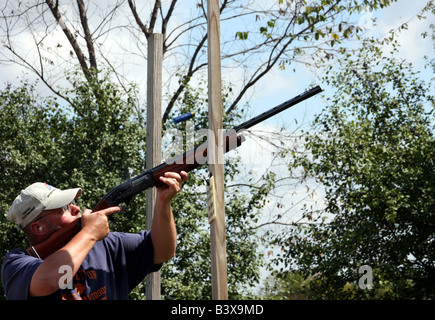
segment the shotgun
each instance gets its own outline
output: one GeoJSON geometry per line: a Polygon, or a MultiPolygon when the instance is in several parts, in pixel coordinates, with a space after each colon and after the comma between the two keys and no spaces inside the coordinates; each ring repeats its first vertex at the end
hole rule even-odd
{"type": "MultiPolygon", "coordinates": [[[[209,150],[208,141],[176,157],[142,173],[117,186],[108,192],[99,202],[93,211],[98,211],[112,206],[116,206],[122,203],[128,204],[134,196],[151,187],[159,187],[163,185],[159,178],[167,172],[172,172],[191,171],[206,163],[209,150]]],[[[222,139],[224,153],[234,149],[241,145],[244,140],[242,133],[243,131],[309,98],[317,94],[323,90],[317,86],[265,112],[225,132],[222,139]]],[[[81,218],[63,227],[51,235],[48,239],[41,243],[27,249],[27,253],[32,256],[37,258],[44,259],[67,244],[81,229],[81,218]]]]}

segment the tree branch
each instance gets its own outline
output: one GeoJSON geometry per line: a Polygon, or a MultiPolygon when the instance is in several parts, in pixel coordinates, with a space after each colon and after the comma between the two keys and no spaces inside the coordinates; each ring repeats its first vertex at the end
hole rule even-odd
{"type": "Polygon", "coordinates": [[[85,6],[83,0],[77,0],[77,5],[78,5],[81,23],[84,31],[89,57],[90,65],[94,70],[94,76],[96,76],[97,68],[97,64],[95,52],[93,42],[92,35],[89,28],[88,23],[88,19],[87,19],[85,6]]]}
{"type": "Polygon", "coordinates": [[[181,81],[180,85],[173,96],[172,97],[165,110],[162,120],[164,124],[167,120],[171,111],[175,104],[178,98],[181,94],[185,88],[191,77],[198,68],[194,69],[194,65],[196,61],[196,59],[199,53],[207,39],[207,34],[206,34],[197,46],[195,51],[190,62],[189,68],[185,77],[184,76],[184,81],[181,81]]]}
{"type": "Polygon", "coordinates": [[[163,54],[165,53],[167,49],[166,44],[166,37],[167,25],[175,7],[177,0],[173,0],[171,3],[171,5],[166,15],[163,19],[162,26],[162,33],[165,40],[163,46],[163,54]]]}
{"type": "Polygon", "coordinates": [[[67,38],[71,45],[77,57],[82,70],[87,78],[91,78],[92,74],[90,72],[87,64],[86,59],[81,49],[74,36],[65,24],[61,17],[61,15],[58,9],[58,4],[54,5],[52,0],[45,0],[46,3],[50,9],[54,17],[58,24],[62,26],[62,29],[67,38]]]}
{"type": "MultiPolygon", "coordinates": [[[[188,70],[186,75],[185,75],[183,80],[168,104],[165,110],[163,117],[163,123],[166,122],[178,98],[182,93],[193,74],[203,66],[206,64],[204,64],[196,68],[194,68],[198,55],[199,54],[207,39],[207,34],[205,34],[197,46],[190,62],[188,70]]],[[[224,0],[220,9],[221,14],[228,4],[228,0],[224,0]]]]}
{"type": "Polygon", "coordinates": [[[151,33],[151,32],[143,23],[140,18],[137,12],[136,7],[133,3],[133,1],[132,0],[128,0],[129,6],[134,17],[136,22],[141,30],[144,34],[147,39],[148,39],[151,33]]]}

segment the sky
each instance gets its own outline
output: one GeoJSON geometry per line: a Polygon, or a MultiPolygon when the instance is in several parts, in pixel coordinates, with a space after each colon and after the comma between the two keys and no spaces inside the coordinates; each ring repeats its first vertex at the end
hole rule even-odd
{"type": "MultiPolygon", "coordinates": [[[[403,57],[421,67],[422,57],[426,54],[433,54],[433,43],[428,39],[423,41],[420,36],[423,31],[428,30],[429,24],[435,22],[428,19],[420,21],[414,17],[426,4],[427,0],[398,0],[385,9],[360,15],[354,18],[359,24],[368,29],[367,34],[377,37],[383,37],[392,29],[405,22],[411,20],[409,24],[409,30],[403,32],[400,37],[401,51],[403,57]],[[372,16],[377,18],[377,25],[372,25],[371,20],[372,16]]],[[[255,115],[297,95],[313,84],[319,84],[320,70],[307,69],[301,65],[293,65],[283,71],[276,68],[250,90],[247,94],[251,108],[250,112],[255,115]]],[[[146,59],[132,55],[127,58],[120,55],[119,47],[136,47],[136,40],[128,40],[121,31],[118,36],[101,38],[98,43],[115,57],[119,56],[118,63],[115,58],[113,63],[116,68],[130,68],[125,70],[129,81],[134,81],[144,86],[146,82],[146,59]]],[[[312,99],[303,106],[285,113],[287,115],[300,120],[309,118],[314,114],[321,110],[323,104],[320,97],[312,99]]],[[[0,87],[6,82],[17,83],[17,76],[23,75],[23,69],[16,66],[8,66],[0,65],[0,87]]],[[[70,51],[70,47],[63,34],[61,28],[55,28],[50,35],[56,45],[62,46],[60,50],[70,51]]],[[[231,23],[222,23],[221,33],[224,39],[229,32],[229,37],[233,38],[234,30],[248,26],[235,26],[231,23]]],[[[191,15],[191,8],[183,7],[180,1],[173,21],[183,21],[183,15],[191,15]]],[[[222,71],[222,77],[224,81],[236,79],[242,73],[233,69],[225,68],[222,71]]],[[[32,39],[24,36],[20,38],[21,46],[31,54],[34,48],[31,44],[32,39]]],[[[276,0],[255,0],[253,5],[265,8],[271,3],[276,3],[276,0]]],[[[69,20],[68,13],[73,14],[74,10],[63,7],[66,13],[65,21],[69,20]]],[[[145,3],[142,12],[150,12],[150,2],[145,3]]],[[[178,62],[172,59],[172,55],[167,63],[178,62]]],[[[120,14],[116,19],[123,19],[120,14]]],[[[26,77],[32,77],[29,73],[26,77]]]]}
{"type": "MultiPolygon", "coordinates": [[[[319,113],[326,105],[323,95],[332,95],[334,88],[329,88],[318,79],[323,76],[320,70],[309,69],[298,65],[295,73],[291,67],[283,71],[276,69],[269,73],[261,83],[256,85],[249,94],[252,114],[256,115],[281,103],[301,93],[312,85],[320,85],[324,91],[306,101],[287,110],[273,118],[265,124],[255,127],[263,131],[273,130],[284,126],[289,130],[303,129],[308,131],[315,115],[319,113]]],[[[400,45],[399,57],[405,59],[413,64],[416,69],[422,71],[422,76],[428,80],[433,75],[424,69],[424,56],[435,57],[434,44],[430,36],[423,40],[421,34],[428,30],[431,23],[435,24],[435,17],[428,15],[426,20],[420,20],[415,17],[427,2],[423,0],[410,1],[406,0],[400,0],[389,7],[378,12],[368,13],[359,17],[359,23],[363,24],[368,30],[366,35],[378,38],[382,38],[389,34],[390,30],[395,29],[403,23],[408,22],[408,29],[401,32],[398,38],[400,45]],[[377,18],[376,26],[371,23],[371,18],[377,18]]],[[[252,145],[248,143],[241,147],[248,160],[243,163],[252,163],[251,159],[269,159],[271,156],[264,144],[260,148],[256,147],[259,141],[252,141],[252,145]]],[[[260,166],[266,165],[267,161],[257,161],[253,164],[261,171],[260,166]]],[[[333,59],[332,64],[337,64],[333,59]]]]}
{"type": "MultiPolygon", "coordinates": [[[[301,93],[313,84],[320,85],[324,91],[308,100],[285,111],[264,124],[258,125],[255,129],[262,131],[274,131],[284,125],[289,131],[302,129],[309,130],[311,121],[326,105],[323,95],[332,95],[334,88],[329,88],[324,84],[320,82],[320,70],[308,69],[302,66],[298,66],[295,73],[291,67],[284,70],[275,70],[266,76],[266,79],[256,86],[250,94],[253,115],[257,114],[275,106],[301,93]],[[253,110],[258,110],[255,114],[253,110]]],[[[434,57],[434,44],[429,36],[423,41],[421,34],[429,29],[429,25],[435,22],[435,17],[428,15],[426,20],[420,20],[415,17],[426,4],[426,0],[418,0],[412,1],[400,0],[389,7],[378,12],[368,13],[359,17],[359,23],[363,24],[368,30],[366,35],[378,38],[382,38],[389,34],[390,30],[395,29],[403,23],[408,22],[408,30],[401,31],[398,40],[401,45],[399,56],[412,63],[417,69],[422,71],[422,76],[427,78],[433,76],[424,69],[424,56],[434,57]],[[371,23],[371,18],[377,18],[376,26],[371,23]]],[[[241,161],[249,168],[253,168],[259,172],[264,172],[272,156],[266,142],[262,142],[257,139],[250,139],[240,147],[241,154],[246,158],[241,161]]],[[[333,59],[332,64],[336,63],[333,59]]]]}
{"type": "MultiPolygon", "coordinates": [[[[396,28],[403,23],[409,21],[409,29],[402,32],[398,39],[401,45],[400,56],[408,61],[413,63],[418,69],[423,69],[424,59],[424,55],[434,56],[434,45],[429,36],[423,41],[420,34],[425,31],[429,31],[429,24],[435,24],[435,16],[427,15],[428,19],[423,20],[419,20],[415,17],[428,1],[426,0],[417,0],[413,1],[405,0],[399,0],[388,7],[382,10],[360,15],[358,22],[368,29],[367,36],[372,36],[378,38],[382,38],[388,35],[389,31],[396,28]],[[377,19],[376,26],[369,22],[372,17],[377,19]]],[[[288,68],[284,71],[276,70],[267,75],[266,79],[260,84],[256,86],[251,98],[251,103],[254,109],[257,108],[262,109],[262,106],[274,106],[302,92],[308,87],[313,84],[320,84],[318,78],[322,76],[317,70],[308,69],[302,66],[298,66],[295,73],[292,68],[288,68]]],[[[286,116],[298,119],[307,119],[301,111],[301,109],[308,113],[309,119],[322,109],[323,103],[320,96],[309,100],[305,106],[294,108],[290,111],[286,112],[286,116]]],[[[324,91],[333,90],[333,88],[329,88],[323,87],[324,91]]]]}

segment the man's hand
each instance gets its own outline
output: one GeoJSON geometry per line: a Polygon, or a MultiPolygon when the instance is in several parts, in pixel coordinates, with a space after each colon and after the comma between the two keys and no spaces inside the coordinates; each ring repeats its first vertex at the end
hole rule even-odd
{"type": "Polygon", "coordinates": [[[82,231],[88,233],[89,237],[94,241],[99,241],[104,239],[108,235],[110,230],[108,222],[107,215],[121,211],[121,207],[116,206],[114,207],[106,208],[106,209],[94,212],[89,209],[85,209],[81,216],[82,226],[82,231]]]}
{"type": "Polygon", "coordinates": [[[157,198],[161,201],[166,202],[170,202],[171,199],[180,191],[182,187],[182,183],[188,179],[188,175],[185,171],[181,171],[180,174],[173,172],[166,172],[163,177],[162,175],[159,180],[166,184],[161,187],[157,188],[157,198]]]}

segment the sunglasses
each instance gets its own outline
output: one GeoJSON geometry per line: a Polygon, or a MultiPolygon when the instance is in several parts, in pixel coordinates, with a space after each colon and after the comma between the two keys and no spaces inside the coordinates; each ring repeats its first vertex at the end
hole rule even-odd
{"type": "Polygon", "coordinates": [[[55,214],[59,214],[63,215],[65,212],[70,210],[71,209],[70,206],[72,205],[76,205],[74,200],[71,203],[58,209],[49,210],[45,213],[36,218],[33,222],[35,222],[49,215],[55,214]],[[60,211],[61,210],[63,211],[60,211]]]}

